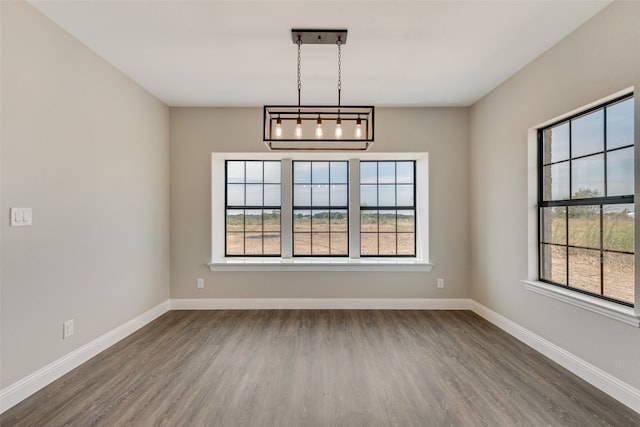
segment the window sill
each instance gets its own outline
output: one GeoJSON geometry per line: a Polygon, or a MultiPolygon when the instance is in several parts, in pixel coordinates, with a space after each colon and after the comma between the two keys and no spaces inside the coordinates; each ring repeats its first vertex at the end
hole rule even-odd
{"type": "Polygon", "coordinates": [[[586,295],[542,282],[523,280],[524,285],[527,290],[576,306],[601,315],[621,322],[636,327],[640,327],[640,319],[636,314],[634,308],[624,306],[608,301],[586,295]]]}
{"type": "Polygon", "coordinates": [[[412,259],[385,259],[377,258],[359,259],[337,258],[300,258],[292,259],[270,258],[226,258],[209,262],[210,271],[373,271],[430,272],[432,268],[432,264],[423,261],[412,259]]]}

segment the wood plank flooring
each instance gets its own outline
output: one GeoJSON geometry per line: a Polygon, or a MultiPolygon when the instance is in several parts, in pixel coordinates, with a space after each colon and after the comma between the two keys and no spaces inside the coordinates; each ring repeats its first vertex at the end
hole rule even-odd
{"type": "Polygon", "coordinates": [[[171,311],[1,415],[1,426],[398,426],[640,426],[639,415],[469,311],[266,310],[262,311],[171,311]]]}

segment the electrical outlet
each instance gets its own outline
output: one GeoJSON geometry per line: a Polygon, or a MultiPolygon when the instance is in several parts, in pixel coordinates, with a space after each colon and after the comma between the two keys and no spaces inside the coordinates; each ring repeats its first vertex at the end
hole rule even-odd
{"type": "Polygon", "coordinates": [[[73,335],[74,331],[74,321],[72,318],[71,320],[65,321],[63,324],[63,339],[65,339],[73,335]]]}
{"type": "Polygon", "coordinates": [[[198,289],[200,289],[204,288],[204,280],[203,278],[199,278],[197,279],[197,283],[196,285],[198,289]]]}
{"type": "Polygon", "coordinates": [[[442,278],[438,278],[437,281],[437,288],[441,289],[444,288],[444,279],[442,278]]]}

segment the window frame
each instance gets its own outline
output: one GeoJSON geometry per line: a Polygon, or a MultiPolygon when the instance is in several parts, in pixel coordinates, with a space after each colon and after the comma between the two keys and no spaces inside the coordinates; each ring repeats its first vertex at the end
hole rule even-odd
{"type": "Polygon", "coordinates": [[[428,203],[428,152],[385,153],[267,153],[263,152],[227,153],[212,152],[211,157],[211,225],[211,258],[207,266],[213,271],[419,271],[431,271],[433,265],[429,262],[428,203]],[[292,160],[347,160],[349,164],[349,185],[348,189],[349,211],[349,257],[328,256],[324,257],[292,256],[292,212],[292,160]],[[359,235],[360,231],[359,218],[360,213],[359,160],[415,160],[416,190],[416,257],[374,257],[360,258],[359,253],[360,242],[359,235]],[[226,213],[224,201],[225,183],[225,160],[280,160],[282,168],[281,223],[281,257],[261,257],[225,256],[224,247],[226,213]],[[420,185],[420,191],[416,189],[420,185]]]}
{"type": "MultiPolygon", "coordinates": [[[[335,257],[346,258],[350,257],[350,224],[349,211],[350,205],[349,190],[351,183],[349,179],[349,173],[350,163],[346,160],[326,160],[319,158],[312,160],[292,160],[292,172],[293,176],[291,180],[292,208],[291,206],[292,218],[291,228],[292,234],[292,257],[299,258],[307,257],[316,258],[326,257],[329,258],[335,257]],[[331,212],[336,210],[347,211],[347,229],[346,233],[347,241],[347,252],[344,254],[331,254],[331,212]],[[313,254],[313,234],[326,232],[313,231],[313,212],[318,210],[325,211],[329,211],[328,225],[329,229],[327,232],[329,240],[329,254],[313,254]],[[331,181],[331,163],[336,163],[341,162],[346,164],[347,172],[346,183],[335,183],[338,185],[347,185],[347,197],[345,206],[333,206],[331,203],[331,191],[330,187],[333,183],[331,181]],[[309,234],[310,238],[310,253],[306,254],[296,254],[295,251],[295,212],[301,210],[310,211],[311,215],[310,220],[309,231],[299,231],[299,233],[309,234]],[[329,186],[329,200],[326,206],[319,205],[313,206],[313,185],[325,185],[329,186]],[[295,162],[306,162],[310,163],[310,183],[296,183],[295,178],[295,162]],[[310,185],[310,205],[295,205],[295,185],[310,185]],[[329,163],[328,168],[328,182],[324,183],[319,183],[313,182],[313,163],[329,163]]],[[[344,232],[339,233],[344,234],[344,232]]]]}
{"type": "MultiPolygon", "coordinates": [[[[360,249],[360,256],[364,258],[374,257],[395,258],[414,258],[417,253],[417,246],[416,217],[417,213],[416,202],[417,187],[416,176],[416,160],[385,160],[362,160],[358,163],[376,163],[376,184],[359,182],[358,185],[361,191],[362,186],[376,186],[377,200],[376,206],[363,206],[361,200],[359,204],[361,219],[363,211],[377,211],[378,232],[363,232],[361,225],[359,234],[375,234],[378,236],[377,241],[378,253],[374,255],[362,254],[362,249],[360,249]],[[398,234],[408,232],[398,232],[397,228],[397,219],[398,211],[413,211],[414,216],[413,241],[413,254],[398,254],[398,234]],[[411,184],[413,188],[413,205],[409,206],[402,206],[397,204],[398,196],[398,179],[397,162],[413,162],[413,174],[411,184]],[[380,211],[392,211],[396,211],[396,228],[395,232],[381,232],[379,229],[380,225],[380,211]],[[380,254],[380,234],[395,234],[396,242],[396,254],[380,254]],[[391,162],[395,163],[394,172],[394,183],[379,183],[379,164],[383,162],[391,162]],[[394,192],[395,202],[393,206],[388,206],[380,205],[380,186],[392,185],[396,187],[394,192]]],[[[401,182],[400,185],[406,185],[401,182]]]]}
{"type": "MultiPolygon", "coordinates": [[[[230,210],[243,210],[244,221],[242,235],[243,233],[243,254],[229,254],[228,247],[228,233],[229,233],[227,221],[225,221],[225,237],[224,242],[225,248],[224,252],[226,257],[280,257],[282,253],[282,221],[281,217],[282,207],[282,200],[279,206],[264,204],[265,185],[278,185],[282,188],[282,183],[264,182],[264,166],[265,162],[275,162],[275,160],[261,160],[255,159],[245,160],[231,159],[225,161],[225,192],[224,197],[225,213],[230,210]],[[280,213],[280,229],[278,232],[280,236],[280,250],[278,254],[264,254],[264,210],[278,210],[280,213]],[[260,234],[262,234],[261,244],[262,254],[246,254],[246,210],[261,210],[262,214],[261,229],[260,234]],[[247,182],[246,173],[247,163],[256,162],[262,163],[263,172],[262,173],[262,181],[254,184],[262,184],[262,197],[263,201],[262,205],[249,205],[246,203],[247,191],[246,186],[253,183],[247,182]],[[240,184],[244,186],[243,190],[244,194],[244,205],[229,205],[227,185],[240,184]],[[242,183],[232,183],[228,182],[229,166],[229,162],[240,162],[244,162],[244,178],[242,183]]],[[[231,233],[241,233],[236,230],[231,233]]],[[[279,169],[283,170],[281,164],[279,169]]]]}
{"type": "MultiPolygon", "coordinates": [[[[634,92],[629,90],[593,104],[586,108],[575,111],[565,116],[535,128],[537,160],[536,170],[537,188],[537,203],[536,207],[537,231],[536,235],[537,249],[537,280],[568,292],[573,292],[600,300],[604,302],[634,309],[639,298],[637,294],[638,286],[634,276],[634,302],[620,300],[604,294],[603,257],[605,253],[620,253],[634,256],[634,269],[636,265],[637,251],[634,244],[634,252],[605,249],[601,235],[599,248],[589,248],[570,244],[568,231],[569,223],[569,208],[580,206],[599,206],[598,216],[600,223],[600,232],[602,232],[605,205],[614,205],[635,204],[635,194],[607,196],[607,153],[634,148],[634,158],[637,157],[635,139],[638,131],[634,131],[634,142],[630,144],[610,149],[607,148],[607,108],[616,104],[632,99],[635,107],[637,108],[634,92]],[[605,191],[604,196],[581,198],[574,198],[572,184],[572,169],[573,161],[601,154],[603,158],[603,184],[605,191]],[[569,280],[570,248],[599,251],[600,260],[600,294],[572,286],[569,280]],[[603,110],[603,149],[596,152],[572,156],[572,121],[585,117],[599,110],[603,110]],[[569,166],[569,199],[565,200],[554,199],[544,200],[544,167],[565,162],[568,162],[569,166]],[[569,125],[569,153],[567,158],[562,160],[545,162],[545,151],[544,131],[566,123],[569,125]],[[559,246],[566,249],[566,284],[562,284],[543,277],[543,245],[559,246]],[[545,241],[543,235],[544,231],[543,222],[543,209],[556,207],[565,207],[565,244],[557,244],[545,241]]],[[[632,119],[637,127],[637,111],[632,119]]],[[[634,183],[637,168],[634,162],[634,183]]],[[[525,281],[529,285],[534,285],[533,282],[525,281]]]]}

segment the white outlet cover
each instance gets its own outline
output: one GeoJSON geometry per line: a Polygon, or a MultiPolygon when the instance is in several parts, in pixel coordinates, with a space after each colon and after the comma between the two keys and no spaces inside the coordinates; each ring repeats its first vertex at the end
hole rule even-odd
{"type": "Polygon", "coordinates": [[[32,226],[32,208],[23,208],[15,207],[10,209],[10,224],[12,227],[23,226],[32,226]]]}
{"type": "Polygon", "coordinates": [[[65,321],[63,324],[63,339],[66,338],[70,337],[74,332],[74,321],[72,318],[71,320],[65,321]]]}

